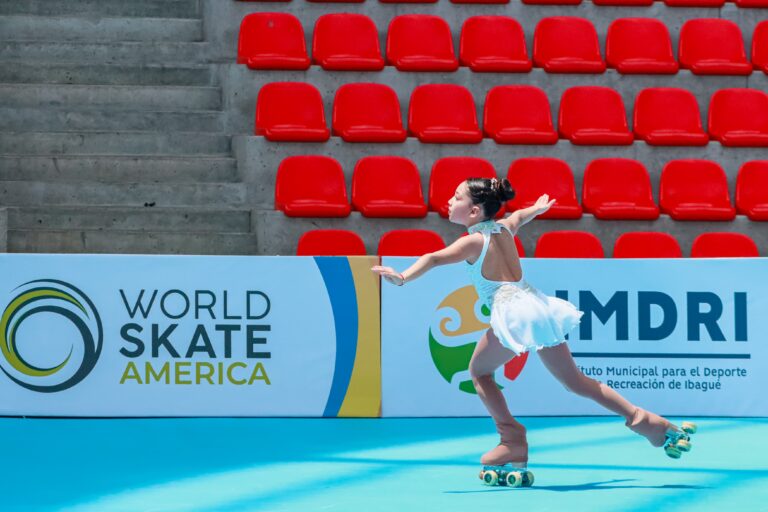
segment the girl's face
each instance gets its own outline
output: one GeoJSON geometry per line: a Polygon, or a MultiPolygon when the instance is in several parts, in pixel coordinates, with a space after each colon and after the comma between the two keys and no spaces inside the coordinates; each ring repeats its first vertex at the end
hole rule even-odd
{"type": "Polygon", "coordinates": [[[449,220],[454,223],[469,226],[482,220],[482,210],[480,206],[473,203],[470,196],[466,182],[462,182],[457,188],[453,197],[448,200],[449,212],[449,220]]]}

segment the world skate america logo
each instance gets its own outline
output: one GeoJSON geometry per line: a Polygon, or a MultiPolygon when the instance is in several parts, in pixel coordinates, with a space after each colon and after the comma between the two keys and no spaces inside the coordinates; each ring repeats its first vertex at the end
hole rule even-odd
{"type": "MultiPolygon", "coordinates": [[[[469,371],[469,365],[473,351],[485,331],[489,328],[490,310],[479,298],[473,286],[466,286],[451,293],[439,304],[430,322],[429,337],[429,345],[431,357],[439,373],[447,382],[457,385],[461,392],[476,394],[469,371]]],[[[504,377],[510,380],[515,380],[522,370],[529,354],[525,353],[508,362],[504,367],[504,377]]]]}
{"type": "Polygon", "coordinates": [[[19,385],[30,390],[48,393],[61,391],[73,387],[87,376],[95,366],[102,349],[103,333],[100,317],[92,301],[80,290],[68,283],[57,280],[36,280],[25,283],[13,290],[14,295],[5,308],[0,319],[0,369],[12,380],[19,385]]]}

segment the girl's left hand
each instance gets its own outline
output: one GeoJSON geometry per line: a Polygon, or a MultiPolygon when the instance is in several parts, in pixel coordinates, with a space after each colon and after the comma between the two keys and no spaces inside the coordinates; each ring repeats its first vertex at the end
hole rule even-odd
{"type": "Polygon", "coordinates": [[[540,196],[536,202],[533,206],[535,209],[537,215],[543,214],[550,209],[550,208],[556,201],[555,199],[549,200],[548,194],[543,194],[545,195],[540,196]]]}
{"type": "Polygon", "coordinates": [[[378,274],[386,280],[391,283],[397,286],[402,286],[404,282],[403,276],[390,267],[379,266],[375,266],[370,269],[374,272],[378,274]]]}

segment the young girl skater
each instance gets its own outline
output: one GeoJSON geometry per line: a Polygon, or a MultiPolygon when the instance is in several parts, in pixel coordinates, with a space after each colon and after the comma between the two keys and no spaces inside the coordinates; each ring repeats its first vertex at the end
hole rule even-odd
{"type": "Polygon", "coordinates": [[[570,302],[545,295],[524,281],[520,260],[513,237],[521,227],[549,209],[556,201],[543,194],[532,207],[518,210],[498,222],[493,220],[503,203],[514,197],[514,192],[508,180],[473,178],[461,183],[449,203],[449,221],[467,227],[469,234],[442,250],[422,256],[402,274],[389,267],[375,266],[371,269],[391,283],[400,286],[417,278],[434,267],[463,261],[477,292],[491,311],[490,326],[477,344],[470,362],[469,369],[477,393],[495,422],[501,443],[480,457],[484,467],[480,477],[488,484],[500,483],[515,486],[532,484],[532,474],[527,471],[528,449],[525,427],[511,415],[503,395],[494,381],[494,371],[517,355],[535,348],[547,370],[571,392],[591,399],[625,419],[627,427],[646,438],[655,447],[664,446],[668,455],[677,459],[681,452],[690,450],[688,433],[695,431],[695,424],[683,423],[683,431],[664,418],[635,406],[605,384],[585,376],[576,366],[565,340],[565,335],[578,325],[583,314],[570,302]]]}

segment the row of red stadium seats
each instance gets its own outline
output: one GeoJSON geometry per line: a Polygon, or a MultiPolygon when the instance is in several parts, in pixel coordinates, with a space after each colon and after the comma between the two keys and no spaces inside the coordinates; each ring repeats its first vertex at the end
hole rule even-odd
{"type": "MultiPolygon", "coordinates": [[[[536,244],[534,256],[538,258],[604,258],[604,251],[600,240],[592,233],[577,231],[553,231],[542,234],[536,244]]],[[[363,241],[355,232],[346,230],[313,230],[305,233],[298,241],[297,256],[346,256],[367,255],[363,241]]],[[[613,258],[682,258],[682,251],[676,238],[666,233],[648,232],[628,232],[619,236],[613,248],[613,258]]],[[[445,243],[437,233],[427,230],[395,230],[384,234],[380,239],[377,252],[378,256],[418,256],[445,248],[445,243]]],[[[737,233],[703,233],[694,240],[690,257],[759,257],[759,251],[754,241],[746,235],[737,233]]],[[[516,236],[515,243],[521,257],[526,256],[523,247],[516,236]]]]}
{"type": "MultiPolygon", "coordinates": [[[[534,35],[533,60],[529,56],[522,27],[515,19],[503,16],[477,16],[467,19],[462,26],[458,60],[455,54],[451,30],[448,24],[437,15],[398,15],[390,21],[386,45],[386,62],[401,71],[454,71],[461,65],[478,72],[528,73],[534,65],[551,73],[602,73],[609,67],[617,69],[620,73],[675,74],[680,66],[697,74],[749,75],[754,68],[768,73],[768,21],[759,22],[753,34],[752,62],[748,61],[740,28],[732,21],[721,19],[696,19],[686,21],[681,27],[678,54],[679,64],[675,59],[668,29],[660,20],[649,18],[627,18],[614,20],[609,27],[606,40],[606,61],[602,57],[596,29],[588,19],[562,16],[544,18],[537,24],[534,35]]],[[[380,49],[377,27],[369,17],[359,14],[339,13],[327,14],[318,18],[313,31],[312,60],[308,57],[303,28],[298,18],[288,13],[269,12],[248,14],[241,23],[237,61],[255,69],[307,69],[313,61],[324,69],[372,71],[384,69],[385,62],[380,49]]]]}
{"type": "MultiPolygon", "coordinates": [[[[704,7],[717,8],[725,5],[726,0],[662,0],[665,5],[672,7],[704,7]]],[[[593,4],[600,6],[652,6],[656,0],[592,0],[593,4]]],[[[583,0],[521,0],[522,4],[535,5],[580,5],[583,0]]],[[[768,0],[732,0],[735,5],[745,8],[763,8],[768,7],[768,0]]],[[[512,0],[449,0],[453,3],[460,4],[506,4],[512,0]]],[[[439,0],[378,0],[382,3],[435,3],[439,0]]],[[[306,0],[315,3],[361,3],[366,0],[306,0]]],[[[240,1],[263,2],[288,2],[292,0],[240,0],[240,1]]]]}
{"type": "MultiPolygon", "coordinates": [[[[469,90],[462,86],[447,84],[427,84],[415,87],[410,98],[408,117],[408,132],[424,143],[478,143],[486,136],[502,144],[555,144],[559,137],[580,145],[630,145],[636,138],[653,145],[676,146],[703,146],[713,139],[727,146],[768,146],[768,94],[755,89],[722,89],[712,94],[708,115],[708,134],[703,130],[698,103],[690,91],[674,88],[651,88],[640,91],[635,99],[633,131],[629,128],[624,103],[619,93],[606,86],[577,86],[566,90],[561,97],[557,133],[554,128],[548,98],[542,90],[532,86],[498,86],[491,89],[485,98],[483,132],[479,128],[474,100],[469,90]]],[[[321,142],[330,139],[321,95],[313,85],[302,82],[275,82],[264,85],[259,92],[256,110],[255,133],[273,141],[321,142]]],[[[404,142],[408,136],[403,126],[399,100],[394,90],[383,84],[357,83],[342,85],[335,94],[332,121],[333,134],[349,142],[404,142]]]]}
{"type": "MultiPolygon", "coordinates": [[[[657,219],[662,212],[677,220],[733,220],[737,212],[757,221],[768,221],[768,161],[746,162],[739,171],[736,190],[736,209],[732,205],[725,173],[717,163],[704,160],[676,160],[666,163],[661,174],[659,207],[654,201],[649,175],[643,164],[635,160],[612,158],[592,160],[585,170],[582,191],[582,205],[578,203],[573,174],[567,163],[555,158],[522,158],[511,163],[507,177],[518,194],[506,205],[509,211],[531,206],[545,192],[558,201],[540,218],[549,219],[578,219],[585,211],[601,219],[657,219]]],[[[447,202],[461,182],[471,177],[495,178],[498,174],[488,161],[471,157],[449,157],[438,160],[431,170],[427,206],[424,199],[418,168],[410,159],[396,156],[369,156],[358,160],[353,173],[351,205],[348,197],[343,169],[336,160],[325,156],[293,156],[283,160],[277,172],[275,194],[275,208],[292,217],[347,217],[353,208],[366,217],[424,217],[430,209],[447,218],[447,202]]]]}

